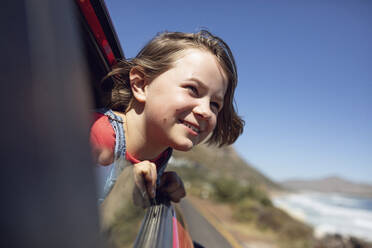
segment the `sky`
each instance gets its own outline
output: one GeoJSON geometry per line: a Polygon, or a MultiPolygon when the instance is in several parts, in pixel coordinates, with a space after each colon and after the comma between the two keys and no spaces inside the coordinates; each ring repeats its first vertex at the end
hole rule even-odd
{"type": "Polygon", "coordinates": [[[105,0],[106,4],[126,57],[134,57],[141,48],[159,32],[167,31],[195,32],[205,28],[224,39],[229,45],[236,59],[239,80],[235,98],[238,113],[245,121],[244,132],[234,145],[239,154],[250,164],[275,181],[281,181],[294,178],[312,179],[335,175],[357,182],[372,183],[372,5],[372,0],[317,0],[311,1],[243,0],[239,1],[201,0],[143,1],[105,0]]]}

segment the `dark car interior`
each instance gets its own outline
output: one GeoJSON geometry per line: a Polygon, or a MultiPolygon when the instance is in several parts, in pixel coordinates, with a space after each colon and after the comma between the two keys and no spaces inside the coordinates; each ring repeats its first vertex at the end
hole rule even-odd
{"type": "MultiPolygon", "coordinates": [[[[96,83],[105,72],[104,60],[86,59],[81,47],[83,43],[86,50],[94,49],[94,43],[83,41],[79,31],[84,25],[79,18],[75,1],[22,0],[18,1],[7,1],[0,10],[2,36],[1,41],[1,53],[3,57],[1,64],[2,79],[0,92],[2,121],[0,125],[2,140],[0,155],[1,159],[0,188],[2,199],[0,217],[2,236],[0,247],[104,247],[99,234],[99,221],[95,194],[96,190],[92,168],[93,164],[89,144],[89,109],[94,108],[87,86],[92,79],[96,83]],[[88,77],[84,70],[85,66],[91,72],[88,77]],[[100,61],[94,64],[88,61],[100,61]]],[[[101,56],[97,53],[86,52],[92,56],[101,56]]]]}
{"type": "Polygon", "coordinates": [[[110,86],[110,79],[106,80],[104,84],[101,81],[104,76],[108,73],[113,63],[107,57],[107,50],[111,50],[115,59],[125,58],[121,47],[104,2],[100,0],[93,0],[89,1],[76,1],[78,15],[80,23],[81,35],[81,39],[83,44],[84,52],[87,63],[88,76],[94,98],[95,106],[97,108],[102,107],[106,105],[105,99],[107,99],[107,93],[110,86]],[[98,43],[102,39],[107,41],[108,44],[105,47],[98,43]]]}
{"type": "MultiPolygon", "coordinates": [[[[3,31],[1,51],[3,57],[1,66],[2,78],[0,94],[2,119],[0,126],[2,137],[0,187],[2,198],[0,217],[3,232],[0,247],[92,247],[105,247],[100,234],[99,214],[97,204],[95,175],[92,169],[94,165],[89,144],[89,133],[91,110],[106,105],[108,93],[101,81],[115,61],[124,56],[103,1],[98,0],[82,1],[19,0],[9,2],[0,9],[1,27],[3,31]]],[[[157,239],[158,241],[170,243],[168,238],[157,239]]]]}

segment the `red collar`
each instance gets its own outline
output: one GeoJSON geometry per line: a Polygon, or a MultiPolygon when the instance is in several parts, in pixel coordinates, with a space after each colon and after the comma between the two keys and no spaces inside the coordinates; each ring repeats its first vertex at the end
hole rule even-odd
{"type": "MultiPolygon", "coordinates": [[[[152,162],[156,164],[158,168],[159,168],[167,157],[169,152],[169,149],[166,149],[166,150],[159,155],[159,156],[154,159],[150,160],[150,162],[152,162]]],[[[133,164],[136,164],[142,162],[136,158],[132,155],[130,153],[126,152],[125,155],[127,160],[133,164]]]]}

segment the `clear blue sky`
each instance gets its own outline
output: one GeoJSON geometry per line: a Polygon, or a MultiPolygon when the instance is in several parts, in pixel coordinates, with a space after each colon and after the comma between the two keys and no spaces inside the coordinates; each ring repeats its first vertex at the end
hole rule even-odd
{"type": "Polygon", "coordinates": [[[352,180],[372,183],[372,0],[341,0],[287,1],[267,0],[225,1],[195,0],[143,1],[105,0],[126,56],[133,57],[158,31],[173,31],[194,32],[207,27],[211,32],[220,36],[230,45],[237,61],[239,80],[236,97],[238,112],[246,121],[245,130],[234,146],[249,163],[271,178],[278,181],[290,178],[313,178],[331,175],[339,175],[352,180]]]}

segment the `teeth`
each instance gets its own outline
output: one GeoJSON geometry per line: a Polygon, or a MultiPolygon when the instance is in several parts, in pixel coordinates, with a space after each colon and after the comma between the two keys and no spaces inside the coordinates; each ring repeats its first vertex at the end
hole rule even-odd
{"type": "Polygon", "coordinates": [[[195,127],[190,125],[187,123],[183,122],[184,126],[185,125],[194,131],[198,133],[199,133],[199,129],[195,127]]]}

